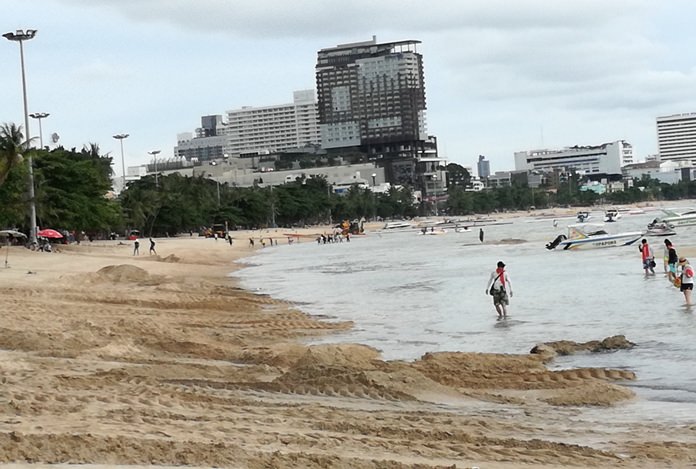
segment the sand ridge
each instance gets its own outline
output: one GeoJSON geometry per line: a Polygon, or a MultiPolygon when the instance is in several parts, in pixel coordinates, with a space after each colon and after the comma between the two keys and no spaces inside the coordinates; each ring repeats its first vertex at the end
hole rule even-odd
{"type": "Polygon", "coordinates": [[[696,426],[677,428],[638,420],[630,426],[583,418],[583,406],[622,406],[634,395],[623,384],[636,378],[630,371],[595,368],[553,371],[546,366],[548,358],[533,354],[509,355],[446,352],[430,353],[413,362],[383,361],[376,349],[357,344],[303,346],[302,339],[352,327],[349,322],[328,322],[307,316],[288,304],[240,289],[227,275],[234,260],[253,253],[248,244],[186,238],[157,240],[160,256],[132,256],[132,246],[115,243],[84,243],[49,255],[12,247],[9,268],[0,272],[0,367],[3,393],[0,399],[0,462],[188,465],[251,468],[322,467],[352,468],[453,467],[648,467],[696,463],[696,426]]]}

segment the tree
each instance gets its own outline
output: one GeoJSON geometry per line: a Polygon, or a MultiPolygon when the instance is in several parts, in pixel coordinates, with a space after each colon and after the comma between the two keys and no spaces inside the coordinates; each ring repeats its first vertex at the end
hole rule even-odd
{"type": "Polygon", "coordinates": [[[26,143],[22,131],[21,126],[17,126],[13,123],[9,124],[5,123],[0,128],[0,186],[5,182],[11,170],[17,165],[22,162],[23,158],[22,153],[26,147],[26,143]]]}
{"type": "Polygon", "coordinates": [[[468,170],[462,166],[458,164],[454,163],[450,163],[446,166],[447,176],[447,187],[449,188],[453,186],[466,187],[470,184],[471,180],[471,176],[468,170]]]}

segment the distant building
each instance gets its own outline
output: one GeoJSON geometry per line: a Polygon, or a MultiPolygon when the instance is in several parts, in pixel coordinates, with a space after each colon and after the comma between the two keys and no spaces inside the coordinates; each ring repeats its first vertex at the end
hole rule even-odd
{"type": "Polygon", "coordinates": [[[343,151],[353,147],[385,169],[388,182],[417,185],[415,161],[426,155],[428,148],[437,150],[435,140],[428,142],[425,114],[426,107],[424,77],[422,57],[416,50],[420,41],[410,40],[378,44],[375,37],[370,41],[345,44],[319,50],[317,58],[316,74],[318,109],[322,148],[331,151],[343,151]]]}
{"type": "Polygon", "coordinates": [[[224,158],[254,158],[261,155],[307,147],[317,147],[320,142],[315,95],[313,90],[300,90],[293,93],[293,103],[259,107],[246,106],[226,113],[227,122],[219,115],[202,116],[201,127],[196,130],[195,135],[191,133],[178,134],[177,143],[174,153],[176,157],[206,161],[224,158]]]}
{"type": "Polygon", "coordinates": [[[646,161],[648,162],[629,165],[622,168],[624,179],[641,179],[644,177],[648,177],[652,179],[656,179],[667,184],[674,184],[683,179],[689,180],[693,180],[693,175],[694,169],[686,166],[686,162],[668,161],[646,161]]]}
{"type": "Polygon", "coordinates": [[[479,155],[477,165],[478,178],[484,179],[490,176],[490,163],[483,155],[479,155]]]}
{"type": "Polygon", "coordinates": [[[241,155],[264,154],[305,147],[319,145],[320,141],[315,95],[313,90],[302,90],[293,92],[293,103],[261,107],[246,106],[239,109],[227,111],[227,122],[223,129],[227,140],[225,150],[230,157],[237,157],[241,155]]]}
{"type": "Polygon", "coordinates": [[[658,149],[659,154],[662,161],[670,160],[679,161],[687,160],[696,163],[696,113],[688,113],[659,117],[656,118],[658,149]]]}
{"type": "Polygon", "coordinates": [[[515,152],[515,169],[529,171],[534,170],[547,172],[560,171],[573,171],[582,175],[592,176],[611,175],[620,175],[622,166],[629,161],[633,162],[633,150],[631,145],[623,140],[613,142],[595,146],[574,146],[556,150],[546,149],[515,152]]]}
{"type": "MultiPolygon", "coordinates": [[[[190,161],[209,161],[223,158],[225,153],[226,138],[220,135],[208,136],[195,136],[191,133],[181,133],[177,135],[177,145],[174,149],[174,154],[176,157],[190,161]]],[[[201,134],[197,130],[197,134],[201,134]]]]}
{"type": "Polygon", "coordinates": [[[486,181],[486,188],[493,188],[506,187],[511,185],[512,177],[512,172],[508,171],[497,171],[493,174],[489,175],[486,181]]]}

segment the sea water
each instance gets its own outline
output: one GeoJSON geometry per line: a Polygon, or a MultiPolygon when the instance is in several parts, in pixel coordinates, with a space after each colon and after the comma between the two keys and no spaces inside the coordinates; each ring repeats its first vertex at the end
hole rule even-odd
{"type": "MultiPolygon", "coordinates": [[[[641,413],[695,419],[696,413],[696,308],[685,308],[683,295],[665,279],[662,260],[664,237],[649,237],[657,261],[655,276],[644,276],[638,245],[579,251],[547,250],[544,245],[564,231],[574,218],[557,219],[558,226],[554,228],[552,219],[529,217],[498,221],[506,224],[483,226],[485,243],[478,241],[479,226],[472,227],[470,232],[422,236],[416,231],[377,233],[353,237],[350,243],[318,244],[310,240],[266,249],[247,261],[249,265],[236,273],[245,288],[295,303],[299,309],[327,320],[354,321],[354,327],[347,332],[327,335],[318,340],[325,343],[348,342],[370,345],[380,350],[384,359],[415,359],[427,352],[448,351],[527,353],[536,343],[559,340],[587,341],[623,334],[638,347],[608,353],[580,354],[555,358],[552,368],[603,367],[632,370],[637,374],[637,381],[629,383],[642,399],[641,413]],[[513,292],[506,320],[499,321],[485,286],[499,259],[505,262],[513,292]]],[[[651,212],[637,215],[625,215],[617,222],[603,226],[610,233],[645,230],[646,224],[659,213],[651,212]]],[[[682,228],[671,238],[678,252],[680,245],[696,247],[696,226],[682,228]]],[[[593,217],[603,219],[603,213],[595,211],[593,217]]]]}

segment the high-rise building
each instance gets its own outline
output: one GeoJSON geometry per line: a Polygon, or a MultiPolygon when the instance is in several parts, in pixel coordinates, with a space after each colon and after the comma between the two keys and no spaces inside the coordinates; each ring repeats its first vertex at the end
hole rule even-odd
{"type": "Polygon", "coordinates": [[[490,162],[486,159],[484,155],[479,155],[478,159],[477,166],[478,177],[482,179],[488,178],[490,175],[490,162]]]}
{"type": "Polygon", "coordinates": [[[297,149],[309,146],[319,146],[320,142],[315,95],[314,90],[300,90],[293,93],[293,103],[259,107],[246,106],[239,109],[226,111],[227,122],[219,115],[202,116],[201,127],[196,129],[195,136],[190,133],[179,134],[175,151],[176,156],[188,159],[196,158],[201,161],[222,158],[234,158],[242,156],[254,157],[258,155],[297,149]]]}
{"type": "Polygon", "coordinates": [[[692,161],[696,163],[696,113],[686,113],[660,117],[656,119],[657,130],[658,150],[661,160],[679,160],[691,162],[692,161]]]}
{"type": "Polygon", "coordinates": [[[344,151],[350,148],[356,149],[385,168],[387,178],[390,182],[405,183],[415,183],[415,161],[426,153],[426,147],[435,140],[427,137],[425,116],[426,106],[422,55],[416,51],[420,41],[410,40],[378,44],[374,36],[371,41],[344,44],[319,50],[316,71],[318,110],[322,147],[327,150],[344,151]]]}
{"type": "Polygon", "coordinates": [[[261,107],[253,107],[247,106],[227,112],[227,122],[224,128],[224,133],[227,138],[226,153],[233,157],[241,155],[270,153],[299,148],[320,144],[315,95],[313,90],[294,91],[293,98],[294,103],[261,107]]]}

